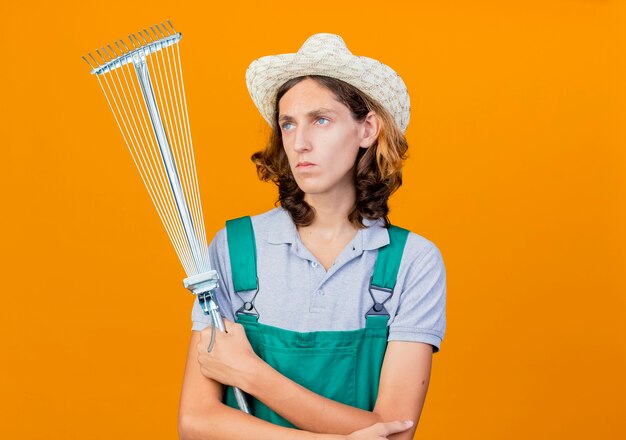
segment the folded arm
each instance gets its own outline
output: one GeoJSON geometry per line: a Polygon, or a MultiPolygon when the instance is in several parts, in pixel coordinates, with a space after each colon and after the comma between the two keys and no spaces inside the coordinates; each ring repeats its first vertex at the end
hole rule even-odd
{"type": "Polygon", "coordinates": [[[199,332],[194,331],[191,338],[182,390],[179,413],[179,437],[183,440],[229,439],[250,438],[261,440],[370,440],[393,438],[396,433],[407,432],[412,425],[398,421],[375,424],[347,435],[340,435],[319,433],[287,428],[275,425],[222,404],[223,390],[223,385],[203,375],[199,364],[197,347],[200,343],[201,337],[199,332]]]}
{"type": "Polygon", "coordinates": [[[401,434],[397,434],[397,439],[412,439],[425,399],[429,381],[432,355],[432,347],[428,344],[392,341],[388,345],[382,370],[377,401],[373,411],[366,411],[325,398],[301,386],[287,378],[262,361],[258,365],[255,376],[249,376],[240,383],[242,388],[299,428],[315,432],[347,434],[375,423],[396,420],[413,420],[413,428],[401,434]]]}
{"type": "Polygon", "coordinates": [[[232,439],[251,438],[262,440],[300,439],[307,440],[341,440],[345,437],[323,435],[281,427],[262,420],[222,404],[223,387],[220,383],[207,378],[201,373],[197,358],[197,346],[200,341],[200,332],[194,331],[191,338],[181,396],[179,412],[179,435],[182,440],[232,439]]]}
{"type": "Polygon", "coordinates": [[[299,385],[278,372],[253,353],[241,325],[225,320],[227,333],[217,332],[214,348],[210,354],[205,351],[211,334],[211,328],[203,330],[197,353],[202,375],[221,383],[236,386],[260,400],[273,410],[302,430],[321,433],[348,434],[376,423],[397,420],[410,420],[414,422],[413,429],[405,432],[398,439],[411,438],[420,416],[429,382],[433,346],[424,343],[391,341],[388,345],[382,367],[377,403],[373,411],[366,411],[325,398],[299,385]]]}

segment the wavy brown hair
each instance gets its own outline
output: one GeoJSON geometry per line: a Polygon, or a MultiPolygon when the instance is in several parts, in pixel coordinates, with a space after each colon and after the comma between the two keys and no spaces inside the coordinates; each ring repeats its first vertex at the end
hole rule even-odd
{"type": "Polygon", "coordinates": [[[408,146],[406,139],[389,113],[376,101],[355,87],[341,80],[325,76],[309,75],[294,78],[284,83],[277,92],[273,120],[274,124],[267,144],[264,149],[253,154],[251,158],[255,164],[259,178],[264,181],[272,181],[278,186],[279,196],[277,203],[289,212],[295,224],[299,226],[307,226],[311,224],[315,215],[314,209],[304,199],[305,194],[298,186],[291,171],[282,141],[282,135],[278,121],[279,101],[286,92],[302,80],[309,78],[333,92],[337,100],[347,106],[356,121],[362,122],[370,111],[374,111],[379,118],[381,127],[378,137],[374,144],[368,148],[361,148],[356,159],[354,177],[356,196],[355,204],[348,217],[351,223],[359,228],[364,228],[363,218],[374,220],[384,218],[386,227],[389,225],[388,214],[388,198],[402,185],[402,162],[406,157],[408,146]]]}

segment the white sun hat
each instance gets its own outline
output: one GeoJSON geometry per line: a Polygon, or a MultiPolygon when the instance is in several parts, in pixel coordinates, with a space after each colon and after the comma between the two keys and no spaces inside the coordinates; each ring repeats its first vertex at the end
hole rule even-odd
{"type": "Polygon", "coordinates": [[[292,53],[266,56],[255,60],[250,64],[246,72],[247,87],[254,103],[270,126],[274,126],[274,110],[277,91],[287,80],[306,75],[322,75],[342,80],[354,86],[378,102],[391,114],[402,133],[406,132],[410,115],[410,102],[408,92],[403,80],[393,69],[377,60],[363,56],[353,55],[347,48],[342,38],[338,35],[326,33],[319,33],[313,35],[306,40],[297,53],[292,53]]]}

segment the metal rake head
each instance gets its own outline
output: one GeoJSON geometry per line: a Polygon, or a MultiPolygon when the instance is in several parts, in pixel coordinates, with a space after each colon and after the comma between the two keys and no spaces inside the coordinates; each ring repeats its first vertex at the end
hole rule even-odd
{"type": "Polygon", "coordinates": [[[145,28],[134,34],[129,34],[127,38],[129,45],[125,40],[121,39],[95,50],[95,52],[99,60],[89,51],[86,56],[81,56],[92,69],[90,73],[98,75],[109,72],[123,65],[133,61],[133,57],[144,57],[163,48],[178,42],[183,35],[176,31],[170,20],[166,20],[167,26],[162,22],[149,27],[150,32],[145,28]],[[117,47],[117,51],[113,46],[117,47]]]}
{"type": "Polygon", "coordinates": [[[192,141],[183,80],[179,41],[181,36],[168,21],[129,35],[126,40],[118,40],[84,56],[100,86],[131,155],[187,274],[192,275],[209,271],[210,265],[194,159],[192,141]]]}

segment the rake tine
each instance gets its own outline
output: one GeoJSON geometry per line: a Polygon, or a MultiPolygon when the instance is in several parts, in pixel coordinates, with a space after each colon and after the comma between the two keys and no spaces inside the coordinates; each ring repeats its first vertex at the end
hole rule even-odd
{"type": "Polygon", "coordinates": [[[98,62],[91,53],[88,53],[88,56],[93,60],[95,64],[99,67],[102,65],[99,63],[98,62]]]}
{"type": "Polygon", "coordinates": [[[101,48],[104,53],[109,59],[108,61],[114,60],[113,59],[109,53],[108,53],[104,47],[101,47],[101,48]]]}
{"type": "Polygon", "coordinates": [[[164,39],[166,36],[166,35],[161,29],[157,23],[156,25],[155,25],[157,29],[164,39]]]}
{"type": "Polygon", "coordinates": [[[120,45],[118,41],[116,41],[115,44],[119,51],[122,55],[126,54],[127,52],[126,53],[120,45]]]}
{"type": "Polygon", "coordinates": [[[91,64],[87,59],[85,56],[81,56],[81,58],[85,60],[92,69],[96,69],[96,67],[91,64]]]}
{"type": "Polygon", "coordinates": [[[149,34],[147,30],[144,27],[143,31],[145,35],[149,38],[152,43],[154,40],[149,34]]]}
{"type": "Polygon", "coordinates": [[[145,45],[149,44],[148,43],[148,42],[144,36],[143,37],[142,31],[139,31],[138,34],[142,39],[143,40],[145,45]]]}
{"type": "Polygon", "coordinates": [[[120,40],[120,41],[124,47],[127,51],[128,52],[130,52],[130,50],[126,44],[125,44],[124,40],[120,40]]]}
{"type": "Polygon", "coordinates": [[[115,56],[117,58],[119,56],[116,51],[112,48],[110,44],[107,44],[107,46],[110,50],[115,56]]]}
{"type": "Polygon", "coordinates": [[[99,50],[100,49],[96,49],[95,51],[96,53],[101,59],[103,63],[104,64],[105,64],[109,61],[107,61],[99,50]]]}

